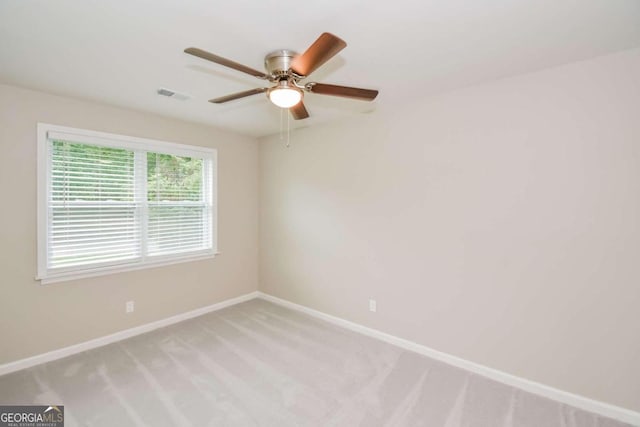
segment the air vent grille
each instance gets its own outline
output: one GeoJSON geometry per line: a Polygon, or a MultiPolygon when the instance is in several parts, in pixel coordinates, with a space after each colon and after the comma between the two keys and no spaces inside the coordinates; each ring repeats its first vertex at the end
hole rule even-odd
{"type": "Polygon", "coordinates": [[[188,95],[183,93],[181,93],[165,88],[161,88],[157,89],[157,94],[175,99],[183,101],[192,98],[188,95]]]}

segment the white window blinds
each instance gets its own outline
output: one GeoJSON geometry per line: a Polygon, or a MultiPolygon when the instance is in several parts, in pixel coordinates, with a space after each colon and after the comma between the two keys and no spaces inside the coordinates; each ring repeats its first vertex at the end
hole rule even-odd
{"type": "Polygon", "coordinates": [[[215,206],[214,197],[215,150],[73,129],[70,133],[50,125],[40,125],[39,166],[40,181],[39,219],[39,279],[50,281],[117,270],[135,268],[211,255],[215,252],[214,223],[215,206]]]}
{"type": "Polygon", "coordinates": [[[207,249],[211,246],[211,236],[210,223],[206,220],[210,215],[211,203],[207,196],[210,192],[208,188],[208,169],[202,159],[147,152],[148,237],[147,246],[149,256],[161,255],[207,249]]]}
{"type": "Polygon", "coordinates": [[[136,203],[135,173],[135,152],[122,149],[52,140],[50,144],[51,156],[51,173],[48,206],[48,265],[49,269],[138,259],[141,255],[140,205],[136,203]]]}

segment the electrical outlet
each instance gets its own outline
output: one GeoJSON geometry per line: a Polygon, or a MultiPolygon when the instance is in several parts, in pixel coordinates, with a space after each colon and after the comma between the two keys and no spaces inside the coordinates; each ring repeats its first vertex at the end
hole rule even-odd
{"type": "Polygon", "coordinates": [[[369,310],[372,312],[376,312],[377,310],[377,304],[376,300],[372,299],[370,299],[369,302],[369,310]]]}
{"type": "Polygon", "coordinates": [[[127,300],[125,310],[126,308],[126,313],[130,313],[134,312],[135,307],[134,306],[134,301],[128,301],[127,300]]]}

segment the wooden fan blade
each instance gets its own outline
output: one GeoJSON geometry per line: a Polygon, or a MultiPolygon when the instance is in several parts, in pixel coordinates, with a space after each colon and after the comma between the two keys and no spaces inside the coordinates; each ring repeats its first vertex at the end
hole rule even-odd
{"type": "Polygon", "coordinates": [[[209,102],[219,104],[224,103],[241,98],[258,94],[266,92],[269,88],[257,88],[233,94],[213,99],[209,100],[209,102]]]}
{"type": "Polygon", "coordinates": [[[366,89],[319,83],[310,83],[307,87],[310,92],[318,94],[336,96],[368,101],[374,100],[378,94],[377,90],[366,89]]]}
{"type": "Polygon", "coordinates": [[[203,50],[194,47],[190,47],[186,49],[185,48],[184,52],[201,58],[236,70],[242,72],[246,73],[253,76],[265,79],[268,77],[264,73],[243,65],[219,56],[203,50]]]}
{"type": "Polygon", "coordinates": [[[302,99],[299,103],[289,109],[292,115],[295,120],[299,120],[304,119],[309,117],[309,114],[304,105],[302,99]]]}
{"type": "Polygon", "coordinates": [[[291,64],[291,69],[297,74],[303,76],[307,76],[334,56],[340,51],[346,47],[346,42],[334,35],[324,32],[302,55],[295,57],[291,64]]]}

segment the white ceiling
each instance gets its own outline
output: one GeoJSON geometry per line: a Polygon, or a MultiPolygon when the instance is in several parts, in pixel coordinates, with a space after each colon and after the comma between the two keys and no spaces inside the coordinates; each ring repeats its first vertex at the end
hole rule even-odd
{"type": "Polygon", "coordinates": [[[286,48],[302,52],[325,30],[343,38],[349,46],[307,80],[379,89],[381,93],[374,103],[309,94],[304,99],[312,118],[294,124],[305,127],[366,112],[382,105],[392,107],[432,94],[497,78],[514,75],[640,46],[640,0],[415,0],[374,1],[368,0],[331,0],[299,2],[268,0],[0,0],[0,82],[201,122],[255,137],[279,132],[280,110],[260,95],[223,105],[208,104],[207,99],[261,86],[263,81],[183,53],[185,47],[195,46],[261,70],[264,55],[272,50],[286,48]],[[155,95],[159,86],[190,94],[193,98],[184,102],[155,95]]]}

